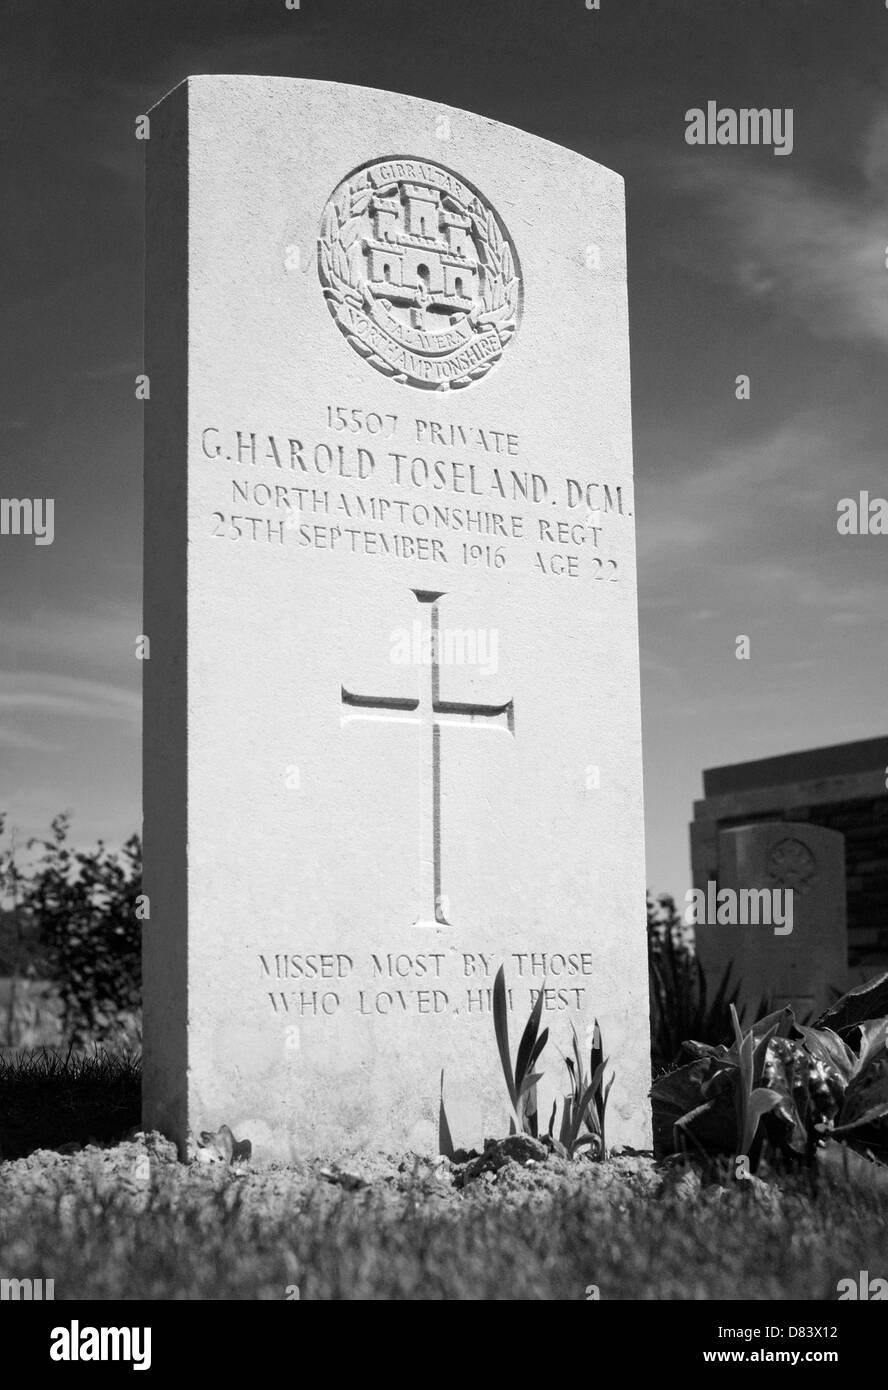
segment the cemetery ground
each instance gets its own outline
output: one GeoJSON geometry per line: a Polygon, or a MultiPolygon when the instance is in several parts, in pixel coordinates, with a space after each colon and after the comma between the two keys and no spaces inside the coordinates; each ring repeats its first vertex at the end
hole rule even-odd
{"type": "Polygon", "coordinates": [[[199,1135],[181,1163],[167,1139],[143,1132],[140,1057],[120,1039],[137,1035],[138,951],[116,928],[131,921],[130,899],[138,887],[135,865],[119,882],[102,861],[88,855],[72,882],[60,876],[55,855],[26,892],[36,906],[14,934],[27,972],[16,993],[22,1024],[18,1046],[0,1049],[0,1278],[53,1279],[55,1299],[174,1299],[439,1300],[609,1300],[835,1300],[840,1280],[885,1276],[888,1167],[864,1157],[870,1140],[885,1159],[887,974],[830,1006],[819,1031],[799,1028],[772,1014],[755,1025],[753,1083],[779,1091],[782,1109],[762,1122],[778,1120],[801,1161],[781,1166],[767,1158],[740,1180],[731,1156],[743,1150],[732,1101],[741,1072],[722,1044],[732,1037],[729,990],[704,1001],[699,963],[688,954],[671,898],[647,902],[657,1154],[614,1149],[600,1162],[593,1136],[606,1076],[621,1081],[622,1057],[612,1049],[604,1075],[588,1091],[605,1051],[596,1032],[590,1055],[574,1054],[573,1135],[554,1127],[575,1158],[524,1133],[504,1139],[511,1096],[523,1130],[522,1083],[529,1073],[556,1068],[566,1091],[569,1079],[551,1047],[541,1063],[532,1060],[546,1030],[536,1008],[519,1042],[520,1014],[506,1037],[503,981],[480,1067],[501,1089],[503,1124],[495,1145],[474,1158],[448,1149],[449,1133],[440,1132],[441,1155],[421,1157],[392,1145],[268,1168],[253,1164],[246,1133],[199,1135]],[[74,918],[80,883],[97,879],[115,889],[93,913],[79,912],[80,935],[65,934],[55,976],[38,989],[44,938],[74,918]],[[814,1165],[804,1163],[806,1145],[821,1120],[853,1124],[869,1116],[878,1126],[856,1150],[835,1140],[819,1145],[814,1165]],[[711,1128],[699,1131],[686,1156],[669,1151],[675,1121],[705,1108],[701,1086],[711,1080],[718,1090],[711,1128]],[[101,1032],[98,1020],[115,1021],[117,1042],[85,1043],[101,1032]],[[46,899],[59,909],[38,933],[37,908],[46,899]],[[75,1040],[74,1046],[49,1044],[52,1028],[75,1040]],[[861,1066],[863,1029],[870,1035],[869,1062],[861,1066]],[[103,967],[84,971],[83,959],[103,967]]]}
{"type": "Polygon", "coordinates": [[[8,1058],[0,1069],[0,1110],[5,1161],[0,1162],[0,1273],[53,1280],[56,1299],[572,1300],[835,1299],[838,1282],[863,1270],[884,1272],[888,1192],[865,1159],[849,1169],[830,1144],[812,1169],[735,1181],[728,1160],[717,1166],[676,1155],[659,1163],[649,1154],[616,1153],[602,1163],[583,1155],[570,1160],[519,1134],[469,1163],[383,1152],[257,1170],[222,1134],[191,1150],[181,1163],[168,1140],[138,1131],[140,1069],[135,1061],[98,1052],[88,1056],[41,1053],[8,1058]]]}

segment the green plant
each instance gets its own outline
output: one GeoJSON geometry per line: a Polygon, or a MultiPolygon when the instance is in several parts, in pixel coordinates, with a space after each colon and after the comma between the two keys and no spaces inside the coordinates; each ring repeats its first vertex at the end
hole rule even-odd
{"type": "Polygon", "coordinates": [[[116,1142],[141,1122],[141,1062],[139,1056],[95,1047],[88,1053],[41,1048],[0,1053],[0,1157],[7,1160],[23,1157],[36,1150],[54,1148],[65,1143],[116,1142]]]}
{"type": "Polygon", "coordinates": [[[735,1006],[731,1004],[731,1014],[734,1032],[734,1045],[726,1057],[728,1065],[737,1067],[734,1090],[736,1110],[737,1138],[735,1154],[749,1156],[762,1116],[779,1104],[779,1096],[769,1088],[759,1085],[763,1075],[768,1044],[777,1031],[780,1022],[775,1022],[756,1039],[751,1029],[745,1033],[741,1030],[735,1006]]]}
{"type": "Polygon", "coordinates": [[[829,1132],[881,1148],[888,1147],[888,1033],[888,1018],[869,1020],[853,1026],[860,1036],[859,1052],[855,1055],[843,1040],[826,1030],[802,1029],[807,1041],[812,1033],[823,1048],[828,1049],[835,1066],[837,1046],[842,1048],[846,1084],[841,1105],[834,1121],[824,1120],[816,1126],[821,1133],[829,1132]]]}
{"type": "MultiPolygon", "coordinates": [[[[608,1060],[604,1057],[601,1030],[596,1018],[591,1042],[588,1073],[583,1060],[576,1028],[572,1025],[572,1056],[564,1058],[570,1080],[570,1091],[563,1099],[562,1115],[558,1139],[553,1134],[557,1111],[557,1100],[553,1105],[547,1136],[555,1149],[572,1158],[583,1148],[592,1148],[599,1159],[607,1157],[605,1130],[606,1108],[614,1076],[605,1085],[604,1076],[608,1060]]],[[[494,1028],[510,1106],[510,1134],[522,1133],[539,1138],[537,1085],[543,1074],[534,1070],[548,1040],[549,1029],[540,1030],[545,988],[541,986],[524,1028],[513,1068],[508,1033],[508,1002],[504,969],[501,965],[495,977],[493,993],[494,1028]]],[[[440,1076],[438,1131],[438,1151],[453,1160],[456,1153],[446,1113],[444,1097],[444,1070],[440,1076]]]]}
{"type": "Polygon", "coordinates": [[[685,1149],[689,1142],[705,1153],[747,1154],[752,1169],[757,1165],[759,1145],[754,1146],[761,1116],[779,1103],[779,1096],[760,1085],[765,1069],[769,1046],[776,1035],[788,1036],[793,1026],[792,1010],[786,1009],[760,1020],[744,1034],[733,1009],[734,1042],[731,1047],[686,1043],[697,1055],[696,1060],[656,1080],[652,1089],[656,1148],[666,1152],[685,1149]]]}
{"type": "Polygon", "coordinates": [[[888,1019],[876,1016],[888,1009],[888,975],[883,975],[853,990],[830,1007],[812,1027],[797,1023],[790,1008],[768,1015],[743,1034],[735,1015],[733,1047],[688,1041],[683,1045],[695,1060],[656,1079],[652,1088],[655,1146],[660,1153],[670,1153],[691,1143],[707,1154],[746,1153],[754,1166],[764,1139],[787,1163],[812,1162],[824,1137],[834,1136],[864,1152],[888,1150],[888,1019]]]}
{"type": "Polygon", "coordinates": [[[676,911],[674,899],[662,893],[655,902],[648,896],[647,915],[649,977],[650,986],[652,1071],[656,1074],[677,1063],[685,1039],[692,1038],[701,1042],[714,1044],[725,1042],[731,1035],[730,1007],[739,1000],[739,984],[732,987],[730,966],[719,983],[714,997],[709,1000],[705,975],[686,928],[676,911]]]}
{"type": "MultiPolygon", "coordinates": [[[[10,846],[7,852],[0,851],[0,916],[5,917],[3,937],[9,941],[9,958],[4,973],[8,973],[9,981],[6,1020],[6,1043],[11,1046],[17,1041],[16,1019],[19,984],[24,972],[24,931],[23,916],[19,902],[22,879],[16,860],[17,838],[14,826],[10,834],[10,846]],[[3,912],[3,902],[10,903],[8,913],[3,912]]],[[[0,836],[5,831],[5,817],[0,814],[0,836]]]]}
{"type": "Polygon", "coordinates": [[[141,890],[141,845],[137,836],[131,836],[118,855],[109,852],[101,841],[93,851],[74,851],[68,844],[70,817],[61,814],[53,821],[51,839],[30,843],[42,845],[44,853],[24,885],[20,902],[37,927],[64,1005],[64,1037],[77,1044],[98,1040],[132,1040],[133,1023],[140,1006],[141,978],[141,926],[136,902],[141,890]]]}
{"type": "Polygon", "coordinates": [[[542,1075],[533,1070],[548,1040],[548,1028],[539,1033],[544,994],[542,985],[522,1034],[513,1071],[509,1044],[507,1015],[508,1011],[504,967],[500,966],[495,978],[493,994],[493,1009],[495,1033],[511,1107],[510,1134],[523,1133],[538,1137],[537,1083],[542,1075]]]}
{"type": "MultiPolygon", "coordinates": [[[[572,1057],[565,1058],[571,1086],[570,1092],[564,1097],[558,1143],[572,1159],[582,1147],[594,1148],[596,1159],[603,1160],[607,1155],[605,1129],[606,1106],[614,1078],[612,1074],[609,1082],[604,1086],[604,1074],[608,1059],[604,1057],[600,1026],[596,1018],[590,1052],[590,1068],[588,1074],[585,1069],[576,1028],[572,1025],[572,1057]]],[[[549,1136],[554,1139],[554,1126],[557,1110],[555,1101],[550,1119],[549,1136]]]]}
{"type": "Polygon", "coordinates": [[[447,1118],[444,1099],[444,1070],[442,1069],[440,1077],[439,1110],[438,1135],[438,1152],[453,1161],[456,1152],[447,1118]]]}
{"type": "MultiPolygon", "coordinates": [[[[685,1040],[709,1045],[726,1044],[732,1035],[732,1011],[739,1003],[740,985],[732,982],[730,964],[719,981],[714,994],[710,999],[705,975],[687,926],[681,920],[671,896],[662,893],[654,902],[649,895],[647,903],[648,954],[651,1014],[651,1049],[652,1071],[656,1075],[678,1064],[682,1057],[685,1040]]],[[[753,1016],[758,1020],[771,1012],[769,999],[762,997],[753,1016]]]]}

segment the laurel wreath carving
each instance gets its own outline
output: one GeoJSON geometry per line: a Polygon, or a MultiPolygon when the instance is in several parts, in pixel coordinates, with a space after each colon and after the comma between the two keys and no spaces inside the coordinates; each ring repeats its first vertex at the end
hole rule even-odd
{"type": "MultiPolygon", "coordinates": [[[[374,189],[367,172],[363,172],[345,186],[338,199],[329,203],[323,218],[318,244],[319,268],[325,298],[337,309],[346,303],[370,313],[375,298],[362,281],[363,260],[359,239],[361,220],[375,191],[382,197],[395,195],[399,185],[393,183],[374,189]]],[[[485,209],[477,196],[467,210],[481,259],[482,287],[480,303],[476,302],[468,316],[473,327],[480,329],[490,326],[496,330],[502,349],[515,332],[519,306],[519,283],[510,246],[503,237],[493,213],[485,209]]],[[[408,379],[353,334],[348,334],[350,342],[365,359],[380,371],[400,382],[408,379]]],[[[485,374],[493,363],[488,362],[472,369],[461,376],[439,384],[438,390],[458,388],[485,374]]]]}

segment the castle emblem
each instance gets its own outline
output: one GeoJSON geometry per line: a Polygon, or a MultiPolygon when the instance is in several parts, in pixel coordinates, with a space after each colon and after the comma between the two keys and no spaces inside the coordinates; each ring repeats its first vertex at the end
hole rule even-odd
{"type": "Polygon", "coordinates": [[[351,345],[379,371],[403,383],[430,390],[447,390],[465,386],[489,372],[518,327],[521,304],[521,281],[514,247],[493,209],[461,179],[438,165],[407,158],[375,162],[357,171],[335,189],[324,212],[318,246],[319,278],[332,315],[351,345]]]}

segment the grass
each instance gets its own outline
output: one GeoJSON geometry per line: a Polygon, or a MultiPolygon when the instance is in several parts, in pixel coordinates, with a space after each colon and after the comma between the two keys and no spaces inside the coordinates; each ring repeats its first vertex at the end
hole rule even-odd
{"type": "Polygon", "coordinates": [[[775,1211],[740,1190],[706,1189],[699,1195],[651,1197],[615,1185],[597,1189],[584,1183],[549,1194],[521,1188],[496,1192],[483,1184],[443,1202],[423,1190],[344,1192],[316,1179],[291,1199],[272,1198],[262,1175],[171,1169],[154,1175],[136,1210],[123,1183],[106,1191],[99,1180],[66,1200],[47,1194],[16,1211],[4,1203],[0,1222],[0,1271],[55,1280],[56,1298],[283,1300],[296,1284],[302,1300],[584,1300],[587,1285],[597,1284],[602,1299],[835,1299],[838,1279],[885,1269],[886,1199],[839,1194],[814,1196],[802,1186],[784,1193],[775,1211]]]}
{"type": "MultiPolygon", "coordinates": [[[[602,1300],[835,1299],[837,1282],[862,1270],[887,1275],[888,1194],[832,1180],[815,1185],[806,1174],[781,1180],[777,1187],[700,1184],[695,1172],[674,1161],[660,1169],[638,1158],[599,1163],[553,1159],[525,1169],[513,1163],[458,1190],[430,1164],[381,1159],[363,1190],[347,1191],[314,1165],[257,1172],[216,1163],[181,1165],[170,1148],[138,1140],[64,1156],[48,1154],[0,1164],[0,1276],[54,1279],[56,1299],[284,1300],[295,1285],[302,1300],[584,1300],[588,1285],[597,1285],[602,1300]]],[[[92,1136],[110,1144],[138,1124],[139,1064],[135,1058],[46,1052],[0,1059],[0,1135],[5,1157],[92,1136]]]]}
{"type": "Polygon", "coordinates": [[[118,1139],[141,1122],[141,1069],[139,1057],[115,1054],[98,1049],[91,1053],[61,1052],[46,1048],[30,1052],[10,1051],[0,1056],[0,1157],[6,1160],[23,1157],[39,1148],[56,1148],[67,1142],[85,1143],[91,1138],[107,1143],[118,1139]]]}

